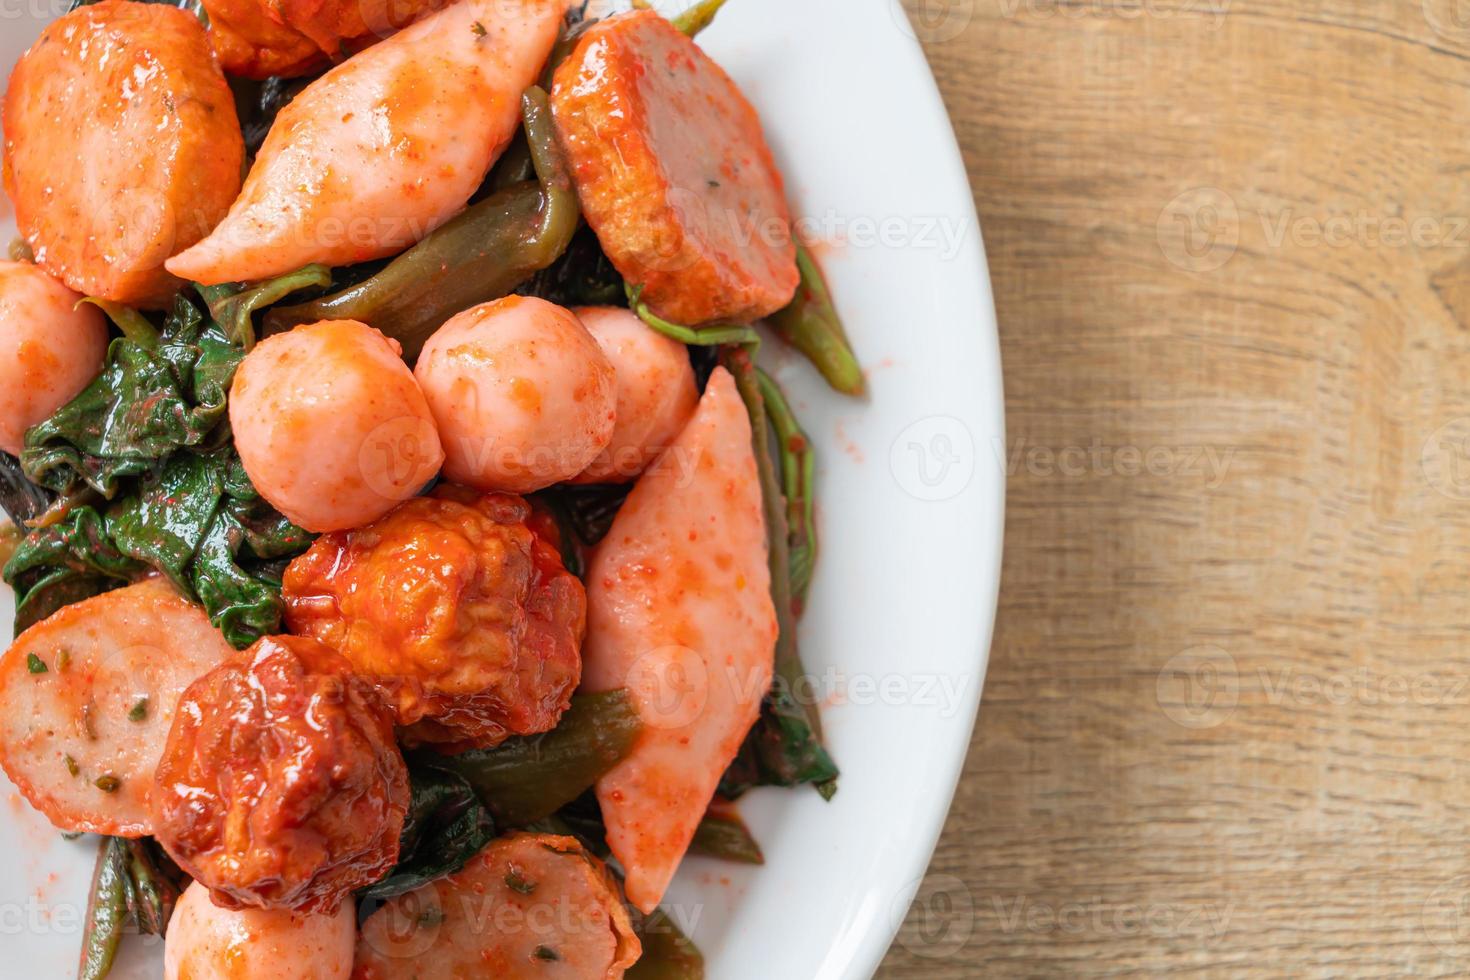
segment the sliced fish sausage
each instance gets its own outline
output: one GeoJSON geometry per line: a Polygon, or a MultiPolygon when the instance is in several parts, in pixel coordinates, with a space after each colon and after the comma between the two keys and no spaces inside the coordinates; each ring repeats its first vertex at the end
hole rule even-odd
{"type": "Polygon", "coordinates": [[[51,24],[20,61],[11,78],[4,105],[5,186],[15,206],[18,226],[42,267],[77,292],[135,306],[163,307],[183,283],[164,270],[165,260],[201,240],[225,214],[240,189],[245,146],[231,91],[217,64],[204,29],[196,16],[171,6],[108,0],[76,10],[51,24]]]}
{"type": "Polygon", "coordinates": [[[639,11],[611,18],[589,30],[556,73],[551,105],[557,130],[569,158],[585,216],[612,262],[627,281],[644,289],[643,297],[658,315],[692,326],[717,320],[752,321],[776,312],[792,301],[799,279],[783,182],[764,137],[759,117],[732,79],[691,40],[653,11],[639,11]]]}
{"type": "Polygon", "coordinates": [[[185,600],[165,580],[152,579],[71,605],[22,633],[0,660],[0,765],[31,804],[63,831],[138,837],[153,834],[150,806],[154,777],[183,690],[234,652],[202,609],[185,600]]]}
{"type": "Polygon", "coordinates": [[[642,953],[612,874],[573,838],[539,834],[518,834],[492,842],[460,872],[390,901],[362,924],[353,980],[458,980],[474,976],[503,980],[619,980],[642,953]]]}

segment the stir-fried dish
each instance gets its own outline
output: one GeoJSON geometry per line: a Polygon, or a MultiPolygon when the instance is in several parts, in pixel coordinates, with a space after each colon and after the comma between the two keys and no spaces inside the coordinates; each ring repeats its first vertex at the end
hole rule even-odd
{"type": "Polygon", "coordinates": [[[207,0],[184,3],[82,2],[48,26],[14,69],[4,100],[4,179],[21,235],[0,267],[0,501],[12,522],[3,576],[16,593],[16,639],[0,661],[0,764],[30,804],[66,835],[100,837],[78,976],[106,977],[126,933],[164,934],[167,978],[698,978],[703,958],[659,904],[687,853],[759,865],[763,861],[734,803],[752,787],[809,785],[830,800],[838,778],[803,671],[795,630],[817,562],[813,449],[777,383],[755,364],[766,331],[801,351],[837,392],[859,395],[864,382],[816,261],[794,235],[786,191],[755,109],[694,40],[723,4],[708,0],[671,19],[643,5],[598,19],[567,0],[207,0]]]}

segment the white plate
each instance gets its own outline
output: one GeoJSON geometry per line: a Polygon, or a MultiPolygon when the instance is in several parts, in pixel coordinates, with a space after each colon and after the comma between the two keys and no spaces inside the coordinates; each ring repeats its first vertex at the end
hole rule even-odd
{"type": "MultiPolygon", "coordinates": [[[[770,359],[819,448],[823,555],[801,637],[807,663],[821,680],[831,747],[844,771],[840,794],[826,805],[810,790],[757,792],[742,807],[767,855],[766,867],[750,870],[693,859],[681,873],[668,903],[693,932],[718,980],[832,980],[869,977],[880,961],[925,870],[963,763],[984,677],[998,581],[1004,490],[1003,401],[995,322],[979,227],[952,130],[922,54],[896,0],[734,0],[701,41],[743,86],[758,107],[787,176],[795,211],[809,219],[842,310],[871,380],[871,398],[862,404],[829,393],[804,363],[776,349],[770,359]]],[[[0,974],[46,980],[74,975],[93,847],[63,842],[7,783],[0,788],[0,940],[6,953],[0,974]]],[[[16,6],[0,32],[0,68],[7,69],[48,17],[16,6]]],[[[157,947],[138,951],[115,977],[158,977],[157,947]]],[[[8,632],[10,595],[1,589],[0,628],[8,632]]]]}

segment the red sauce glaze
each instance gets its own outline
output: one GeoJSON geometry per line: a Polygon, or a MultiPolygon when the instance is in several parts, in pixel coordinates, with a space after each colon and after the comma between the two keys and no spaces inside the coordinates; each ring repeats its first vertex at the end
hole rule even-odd
{"type": "Polygon", "coordinates": [[[395,742],[391,714],[370,684],[354,677],[346,660],[312,639],[281,636],[267,638],[201,677],[183,694],[156,778],[153,802],[155,835],[183,870],[209,889],[220,907],[332,912],[354,891],[379,880],[395,865],[410,792],[406,766],[395,742]]]}
{"type": "Polygon", "coordinates": [[[580,680],[587,603],[581,582],[565,570],[555,544],[534,530],[531,507],[521,497],[442,487],[432,496],[408,501],[382,519],[357,530],[323,536],[287,570],[284,582],[287,622],[292,632],[315,637],[340,651],[360,674],[373,679],[395,708],[409,744],[431,743],[449,750],[497,745],[509,736],[545,732],[556,726],[580,680]]]}

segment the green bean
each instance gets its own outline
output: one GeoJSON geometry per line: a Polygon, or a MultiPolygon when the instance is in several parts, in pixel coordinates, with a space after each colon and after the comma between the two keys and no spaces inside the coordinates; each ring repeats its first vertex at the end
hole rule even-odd
{"type": "Polygon", "coordinates": [[[865,388],[865,380],[860,366],[852,350],[841,320],[832,301],[829,288],[820,267],[805,246],[797,243],[797,259],[802,281],[791,304],[768,319],[769,326],[808,358],[835,390],[850,395],[861,395],[865,388]]]}
{"type": "Polygon", "coordinates": [[[747,741],[759,753],[761,766],[779,786],[811,781],[825,800],[836,794],[838,770],[822,743],[821,719],[816,706],[810,699],[798,699],[795,693],[810,682],[801,660],[796,631],[797,608],[791,586],[789,534],[787,524],[787,510],[775,464],[769,451],[770,429],[758,374],[748,349],[725,347],[720,361],[729,370],[748,409],[767,525],[771,589],[778,620],[778,636],[775,663],[776,681],[764,705],[761,719],[747,741]]]}
{"type": "Polygon", "coordinates": [[[690,346],[715,346],[734,344],[755,348],[760,344],[759,335],[749,325],[733,324],[717,324],[696,328],[674,323],[658,317],[641,298],[645,287],[624,283],[630,308],[643,322],[657,332],[690,346]]]}
{"type": "Polygon", "coordinates": [[[181,894],[179,883],[169,869],[168,860],[157,846],[146,839],[124,841],[129,857],[128,868],[132,881],[132,914],[140,930],[147,934],[164,936],[174,908],[181,894]]]}
{"type": "MultiPolygon", "coordinates": [[[[669,19],[674,27],[691,38],[695,37],[711,24],[727,0],[700,0],[700,2],[681,13],[669,19]]],[[[651,0],[633,0],[632,5],[635,9],[654,9],[651,0]]]]}
{"type": "Polygon", "coordinates": [[[791,589],[798,613],[804,605],[814,572],[817,555],[817,533],[815,521],[815,456],[811,442],[802,430],[783,393],[775,381],[763,371],[757,369],[756,375],[767,414],[774,429],[780,456],[783,492],[787,507],[791,589]]]}
{"type": "Polygon", "coordinates": [[[764,865],[763,851],[745,824],[736,814],[709,812],[696,829],[690,848],[691,853],[741,864],[764,865]]]}
{"type": "Polygon", "coordinates": [[[712,23],[727,0],[702,0],[671,19],[672,24],[679,30],[691,38],[695,37],[712,23]]]}
{"type": "Polygon", "coordinates": [[[580,208],[552,127],[545,91],[532,87],[521,100],[526,131],[539,183],[520,183],[497,192],[461,213],[366,281],[319,301],[274,310],[266,317],[267,332],[278,332],[299,324],[329,319],[355,319],[373,326],[401,343],[406,359],[413,361],[434,331],[454,315],[479,304],[507,295],[537,272],[552,264],[567,248],[580,222],[580,208]]]}
{"type": "Polygon", "coordinates": [[[641,728],[637,712],[625,690],[576,696],[557,728],[542,735],[512,739],[494,749],[472,751],[456,756],[427,759],[427,763],[460,775],[476,790],[501,826],[520,828],[549,817],[591,788],[598,779],[630,754],[641,728]]]}
{"type": "Polygon", "coordinates": [[[661,909],[650,915],[639,917],[635,930],[643,947],[642,957],[625,973],[627,980],[702,980],[705,974],[703,956],[697,948],[661,909]]]}
{"type": "Polygon", "coordinates": [[[110,971],[130,916],[130,910],[135,900],[129,867],[130,855],[126,842],[119,838],[105,837],[100,841],[92,882],[77,980],[102,980],[110,971]]]}

